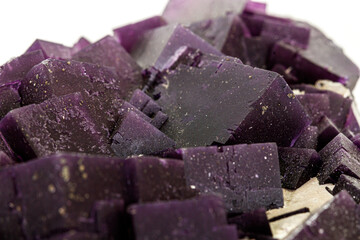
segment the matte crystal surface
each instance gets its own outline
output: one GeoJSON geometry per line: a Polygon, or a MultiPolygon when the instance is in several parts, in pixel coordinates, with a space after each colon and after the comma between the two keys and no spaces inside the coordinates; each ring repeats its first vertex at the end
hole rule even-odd
{"type": "Polygon", "coordinates": [[[237,57],[241,59],[246,59],[246,49],[243,40],[244,37],[250,37],[250,33],[247,28],[245,24],[238,15],[234,14],[229,14],[226,16],[214,19],[210,19],[199,22],[193,23],[188,28],[211,44],[217,49],[223,53],[230,56],[237,57]]]}
{"type": "Polygon", "coordinates": [[[185,165],[185,173],[187,185],[204,193],[217,193],[223,195],[227,209],[232,212],[244,212],[257,209],[261,207],[270,208],[282,207],[283,203],[280,175],[279,161],[276,144],[272,143],[226,146],[219,148],[215,146],[208,147],[186,148],[180,149],[181,155],[185,165]]]}
{"type": "Polygon", "coordinates": [[[13,83],[14,81],[21,80],[25,77],[28,71],[35,65],[39,63],[44,60],[45,60],[44,54],[39,50],[35,51],[32,51],[24,54],[6,63],[2,66],[0,66],[0,84],[13,83]]]}
{"type": "Polygon", "coordinates": [[[22,104],[26,105],[34,103],[40,103],[49,98],[68,94],[80,91],[84,91],[89,95],[96,95],[98,98],[103,99],[110,98],[109,94],[116,98],[126,98],[134,87],[122,76],[118,76],[115,71],[111,68],[99,66],[94,64],[84,63],[76,61],[65,61],[52,59],[48,59],[35,66],[28,73],[26,77],[22,82],[19,91],[22,97],[22,104]]]}
{"type": "Polygon", "coordinates": [[[309,178],[316,176],[317,173],[321,164],[320,157],[318,153],[314,149],[294,148],[279,148],[280,171],[282,176],[282,187],[289,189],[296,189],[305,183],[311,179],[309,178]]]}
{"type": "Polygon", "coordinates": [[[322,79],[328,79],[335,82],[339,82],[352,89],[354,88],[358,78],[359,78],[359,68],[343,53],[342,49],[337,46],[319,30],[309,24],[301,23],[302,25],[311,28],[309,45],[307,49],[297,48],[284,43],[278,43],[273,50],[271,57],[271,63],[280,63],[286,66],[292,66],[296,73],[296,75],[301,81],[313,83],[317,80],[322,79]],[[290,57],[288,60],[280,57],[283,52],[287,52],[290,57]]]}
{"type": "Polygon", "coordinates": [[[188,29],[180,25],[174,24],[176,25],[169,25],[158,28],[154,30],[147,32],[134,48],[132,55],[141,67],[145,68],[153,66],[159,70],[163,70],[163,66],[168,60],[179,48],[184,46],[188,46],[195,49],[198,49],[204,53],[207,53],[217,55],[222,55],[220,51],[216,49],[204,40],[198,36],[188,29]]]}
{"type": "Polygon", "coordinates": [[[70,152],[68,151],[102,154],[112,154],[105,138],[101,133],[101,129],[95,125],[91,117],[91,113],[88,107],[84,105],[84,101],[80,93],[76,93],[57,98],[53,98],[38,105],[30,105],[10,111],[0,122],[0,130],[15,153],[23,160],[28,160],[34,158],[48,155],[56,152],[63,151],[70,152]]]}
{"type": "Polygon", "coordinates": [[[114,131],[114,135],[112,139],[111,147],[116,155],[120,157],[127,157],[133,155],[138,155],[142,154],[146,155],[155,154],[167,149],[175,147],[175,142],[168,137],[154,126],[150,123],[146,121],[139,116],[133,112],[129,112],[121,119],[121,123],[118,123],[118,128],[114,131]]]}
{"type": "Polygon", "coordinates": [[[321,184],[329,182],[336,183],[338,179],[341,174],[346,174],[355,177],[360,178],[360,167],[359,163],[360,155],[360,150],[346,137],[341,133],[340,133],[319,152],[323,164],[319,173],[317,177],[321,184]]]}
{"type": "Polygon", "coordinates": [[[123,160],[113,158],[95,157],[73,154],[60,154],[36,160],[9,168],[4,169],[0,174],[0,178],[7,177],[12,184],[7,186],[6,182],[2,181],[1,190],[3,203],[2,206],[13,206],[12,211],[4,212],[1,216],[2,219],[10,219],[15,214],[19,214],[19,220],[17,220],[17,224],[9,222],[2,222],[1,226],[5,228],[1,230],[2,236],[7,229],[12,230],[21,223],[27,223],[22,226],[21,233],[28,239],[34,239],[44,237],[56,232],[80,228],[80,218],[90,218],[93,207],[95,201],[109,199],[121,199],[124,193],[123,164],[123,160]],[[10,197],[9,193],[15,194],[13,189],[16,189],[17,194],[10,197]],[[11,179],[8,174],[13,176],[11,179]]]}
{"type": "Polygon", "coordinates": [[[318,138],[318,128],[315,126],[308,126],[307,129],[306,127],[296,141],[293,147],[298,148],[317,149],[318,141],[317,136],[318,138]]]}
{"type": "Polygon", "coordinates": [[[291,146],[304,129],[310,124],[310,120],[307,116],[303,108],[283,79],[278,74],[229,61],[219,62],[213,61],[201,68],[181,66],[174,72],[164,77],[164,83],[154,89],[160,96],[158,103],[169,118],[161,129],[166,135],[175,140],[177,147],[190,147],[210,145],[215,142],[220,144],[233,143],[275,142],[280,146],[291,146]]]}
{"type": "Polygon", "coordinates": [[[324,116],[323,116],[317,125],[318,129],[318,149],[321,149],[334,138],[340,133],[340,131],[335,125],[328,117],[324,116]]]}
{"type": "Polygon", "coordinates": [[[137,64],[121,45],[116,41],[114,37],[107,36],[85,48],[73,55],[72,59],[84,62],[87,62],[91,63],[114,68],[116,72],[127,84],[133,90],[143,85],[141,74],[141,69],[137,64]]]}
{"type": "Polygon", "coordinates": [[[360,209],[348,193],[342,191],[308,218],[307,220],[288,235],[284,240],[294,240],[317,239],[321,240],[336,239],[357,239],[360,234],[359,215],[360,209]]]}
{"type": "Polygon", "coordinates": [[[125,160],[126,178],[128,179],[127,183],[128,195],[128,202],[133,203],[142,203],[162,200],[185,199],[195,196],[197,192],[186,185],[184,171],[184,162],[178,160],[157,158],[155,157],[136,157],[125,160]]]}
{"type": "Polygon", "coordinates": [[[0,86],[0,119],[1,119],[11,110],[17,108],[21,107],[20,106],[21,99],[19,95],[18,90],[20,83],[21,82],[15,81],[17,82],[7,84],[0,86]]]}
{"type": "Polygon", "coordinates": [[[334,188],[332,192],[333,195],[337,194],[343,190],[346,190],[349,194],[355,201],[358,205],[360,202],[360,180],[357,178],[352,177],[344,174],[342,174],[339,178],[339,179],[334,188]]]}
{"type": "Polygon", "coordinates": [[[142,37],[147,31],[163,26],[167,24],[163,17],[159,16],[156,16],[149,18],[142,21],[131,24],[114,29],[114,35],[127,52],[131,53],[133,49],[136,44],[142,37]]]}
{"type": "Polygon", "coordinates": [[[62,59],[70,59],[72,50],[71,48],[58,43],[51,42],[37,39],[27,50],[26,53],[33,52],[31,51],[41,50],[45,58],[62,59]]]}
{"type": "Polygon", "coordinates": [[[304,107],[304,108],[308,114],[312,119],[312,124],[316,125],[320,121],[323,116],[329,115],[330,109],[330,100],[328,94],[316,93],[307,93],[303,95],[298,95],[297,97],[300,102],[304,107]]]}
{"type": "MultiPolygon", "coordinates": [[[[225,239],[223,235],[219,238],[218,234],[213,235],[213,231],[218,231],[220,227],[226,227],[226,213],[220,198],[213,196],[205,196],[197,198],[183,201],[174,201],[143,204],[130,206],[128,210],[132,218],[136,240],[155,239],[167,239],[190,240],[215,240],[225,239]]],[[[238,238],[231,238],[227,240],[234,240],[238,238]]]]}

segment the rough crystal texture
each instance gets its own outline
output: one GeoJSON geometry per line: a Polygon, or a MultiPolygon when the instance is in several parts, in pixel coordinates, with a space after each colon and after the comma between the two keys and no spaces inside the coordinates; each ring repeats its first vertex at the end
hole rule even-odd
{"type": "Polygon", "coordinates": [[[338,194],[326,204],[322,206],[319,210],[310,216],[307,220],[288,235],[284,240],[295,240],[316,239],[320,240],[339,239],[357,239],[360,235],[360,229],[359,218],[360,210],[359,208],[349,194],[343,191],[338,194]]]}
{"type": "Polygon", "coordinates": [[[186,148],[178,150],[181,154],[185,165],[185,173],[187,185],[204,193],[208,192],[221,194],[225,201],[227,209],[232,212],[244,212],[262,207],[271,208],[283,206],[283,201],[280,177],[279,161],[276,144],[272,143],[263,143],[265,144],[239,145],[219,147],[214,146],[208,147],[186,148]]]}
{"type": "Polygon", "coordinates": [[[118,128],[114,131],[114,135],[112,139],[111,147],[116,155],[119,157],[127,157],[133,155],[138,155],[142,154],[147,155],[155,154],[167,149],[175,147],[175,142],[168,137],[154,126],[150,123],[146,121],[134,112],[129,112],[121,119],[121,123],[118,123],[118,128]]]}
{"type": "Polygon", "coordinates": [[[63,151],[70,152],[68,151],[102,154],[112,154],[106,139],[101,133],[101,129],[95,125],[91,117],[91,113],[88,107],[84,105],[84,101],[80,93],[76,93],[57,98],[53,98],[38,105],[30,105],[10,111],[0,122],[0,130],[15,153],[23,160],[28,160],[34,158],[48,155],[56,152],[63,151]]]}
{"type": "MultiPolygon", "coordinates": [[[[131,87],[131,91],[143,85],[143,81],[141,75],[141,69],[134,60],[118,42],[112,36],[107,36],[92,44],[73,55],[73,59],[79,61],[102,65],[102,66],[113,67],[119,76],[123,78],[126,83],[131,87]]],[[[130,91],[129,97],[131,93],[130,91]]]]}
{"type": "Polygon", "coordinates": [[[328,117],[324,116],[323,116],[317,125],[318,129],[318,149],[321,149],[327,144],[340,133],[340,131],[335,125],[328,117]]]}
{"type": "Polygon", "coordinates": [[[336,195],[337,194],[343,190],[346,190],[355,201],[358,205],[360,202],[360,180],[357,178],[352,177],[344,174],[342,174],[339,178],[339,179],[334,188],[332,191],[332,194],[336,195]]]}
{"type": "Polygon", "coordinates": [[[111,68],[99,66],[94,64],[84,63],[76,61],[66,61],[51,59],[47,60],[42,62],[31,69],[22,83],[19,89],[19,92],[22,98],[22,104],[26,105],[34,103],[40,103],[47,99],[57,96],[60,96],[80,91],[84,91],[89,95],[95,95],[102,100],[109,98],[108,94],[116,98],[125,98],[134,87],[122,76],[118,76],[115,71],[111,68]]]}
{"type": "Polygon", "coordinates": [[[40,239],[48,236],[54,233],[81,228],[81,219],[93,218],[92,214],[94,202],[100,200],[112,199],[116,200],[121,199],[124,195],[123,160],[112,158],[96,157],[74,154],[60,154],[36,160],[9,168],[4,169],[0,174],[2,181],[1,189],[2,213],[0,216],[2,223],[0,228],[1,236],[14,236],[5,239],[23,239],[22,237],[14,238],[17,234],[21,234],[27,239],[40,239]],[[17,229],[21,224],[21,230],[17,229]],[[10,222],[16,220],[16,222],[10,222]]]}
{"type": "Polygon", "coordinates": [[[228,235],[226,230],[224,228],[222,234],[220,234],[219,228],[227,227],[225,210],[221,199],[215,196],[205,196],[197,198],[183,201],[173,201],[134,205],[129,207],[128,211],[132,217],[135,235],[137,240],[156,239],[200,240],[219,240],[221,239],[234,240],[238,239],[235,234],[235,238],[223,238],[228,235]],[[213,234],[214,230],[218,233],[213,234]]]}
{"type": "MultiPolygon", "coordinates": [[[[344,128],[347,118],[347,117],[350,112],[353,101],[350,97],[344,97],[344,96],[333,91],[327,90],[322,90],[314,87],[314,85],[304,84],[299,84],[297,85],[293,85],[291,89],[297,89],[305,92],[305,95],[310,94],[327,94],[329,98],[329,111],[327,112],[323,111],[323,110],[327,109],[323,106],[321,107],[324,114],[340,129],[344,128]]],[[[321,109],[318,105],[315,109],[321,109]]],[[[326,100],[322,103],[326,104],[326,100]]],[[[315,106],[314,102],[313,104],[314,108],[315,106]]]]}
{"type": "Polygon", "coordinates": [[[142,203],[162,200],[185,199],[195,196],[197,192],[186,185],[184,173],[184,162],[178,160],[157,158],[155,157],[136,157],[134,158],[126,159],[124,163],[125,164],[127,183],[126,181],[127,191],[127,202],[134,203],[142,203]]]}
{"type": "Polygon", "coordinates": [[[163,113],[161,107],[149,96],[145,93],[139,89],[135,90],[130,100],[129,99],[129,103],[145,114],[149,117],[153,119],[149,122],[157,128],[160,129],[165,122],[166,122],[168,118],[166,114],[163,113]]]}
{"type": "Polygon", "coordinates": [[[35,51],[34,51],[26,53],[6,63],[2,66],[0,66],[0,84],[12,83],[13,82],[18,80],[22,80],[26,75],[29,70],[35,65],[39,63],[44,60],[45,60],[44,54],[39,50],[35,51]]]}
{"type": "Polygon", "coordinates": [[[337,46],[320,31],[314,27],[304,23],[299,23],[300,25],[311,28],[309,45],[307,49],[296,48],[283,42],[278,42],[273,49],[271,56],[271,64],[279,63],[287,67],[292,66],[294,69],[295,75],[303,82],[313,83],[317,80],[322,79],[328,79],[335,82],[339,82],[351,89],[353,89],[359,77],[359,69],[350,59],[346,57],[341,48],[337,46]],[[287,58],[281,57],[285,55],[289,56],[287,58]]]}
{"type": "Polygon", "coordinates": [[[153,66],[159,70],[163,70],[163,66],[169,59],[180,47],[187,46],[196,49],[198,49],[204,53],[207,53],[221,56],[223,54],[218,50],[216,49],[204,40],[192,32],[181,25],[170,25],[164,26],[148,32],[143,37],[134,48],[132,55],[141,67],[145,68],[153,66]]]}
{"type": "Polygon", "coordinates": [[[304,107],[304,108],[308,114],[312,119],[312,124],[316,125],[320,121],[323,116],[329,115],[330,109],[330,104],[329,95],[324,93],[325,94],[319,93],[307,93],[303,95],[298,95],[297,97],[300,102],[304,107]]]}
{"type": "Polygon", "coordinates": [[[341,174],[346,174],[355,177],[360,178],[360,168],[359,164],[360,154],[360,150],[346,137],[341,133],[340,133],[319,152],[323,164],[319,173],[317,177],[321,184],[329,182],[336,183],[338,179],[341,174]]]}
{"type": "Polygon", "coordinates": [[[317,139],[318,135],[318,128],[315,126],[307,126],[309,127],[305,128],[299,137],[296,141],[293,147],[298,148],[317,149],[318,141],[317,139]]]}
{"type": "Polygon", "coordinates": [[[155,16],[150,18],[149,18],[142,21],[127,25],[113,30],[114,34],[114,35],[127,52],[131,53],[133,49],[136,44],[142,37],[147,31],[163,26],[167,24],[163,17],[159,16],[155,16]]]}
{"type": "Polygon", "coordinates": [[[170,23],[180,23],[187,24],[204,20],[209,19],[225,16],[229,12],[233,12],[237,14],[241,13],[245,7],[248,0],[225,0],[221,1],[213,0],[199,0],[195,1],[189,0],[170,0],[167,5],[163,13],[163,17],[170,23]]]}
{"type": "Polygon", "coordinates": [[[316,176],[317,173],[321,164],[320,158],[318,153],[314,149],[294,148],[279,148],[280,171],[282,176],[282,184],[283,188],[292,189],[296,189],[305,183],[311,179],[309,178],[316,176]]]}
{"type": "Polygon", "coordinates": [[[230,56],[237,57],[241,59],[246,59],[246,50],[243,38],[251,36],[245,24],[238,15],[234,14],[228,14],[226,16],[214,19],[210,19],[199,22],[193,23],[188,28],[211,44],[217,49],[223,53],[230,56]]]}
{"type": "Polygon", "coordinates": [[[155,94],[161,95],[158,104],[163,108],[163,112],[169,116],[169,120],[163,125],[162,130],[166,135],[175,140],[177,147],[189,147],[210,145],[214,143],[242,143],[275,142],[280,146],[289,146],[293,144],[304,128],[310,124],[310,120],[307,116],[303,108],[283,79],[278,74],[229,61],[213,61],[200,68],[180,66],[173,72],[165,77],[162,84],[155,88],[155,94]]]}
{"type": "Polygon", "coordinates": [[[72,49],[69,47],[56,43],[38,39],[34,41],[34,43],[27,49],[26,53],[33,52],[31,51],[41,50],[45,58],[60,59],[70,59],[71,57],[72,49]]]}
{"type": "Polygon", "coordinates": [[[0,86],[0,119],[1,119],[11,110],[17,108],[21,107],[20,106],[21,99],[19,95],[18,90],[20,84],[19,80],[15,82],[11,83],[0,86]]]}

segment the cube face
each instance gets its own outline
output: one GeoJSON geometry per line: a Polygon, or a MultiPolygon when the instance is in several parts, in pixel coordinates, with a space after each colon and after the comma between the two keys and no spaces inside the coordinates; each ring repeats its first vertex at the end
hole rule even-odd
{"type": "Polygon", "coordinates": [[[155,29],[148,32],[143,37],[134,48],[132,55],[141,67],[146,68],[153,66],[157,69],[162,71],[169,58],[173,56],[177,50],[181,47],[186,46],[196,49],[198,49],[202,52],[221,56],[222,55],[220,51],[216,49],[204,40],[192,32],[181,25],[176,24],[172,24],[155,29]]]}
{"type": "Polygon", "coordinates": [[[330,100],[328,95],[324,93],[325,94],[317,93],[307,93],[303,95],[298,95],[297,97],[300,102],[304,107],[304,108],[308,114],[312,119],[314,125],[316,125],[320,121],[323,116],[329,116],[330,108],[330,100]]]}
{"type": "Polygon", "coordinates": [[[308,126],[308,127],[304,129],[304,130],[296,141],[294,145],[295,148],[302,148],[313,149],[317,149],[318,143],[318,138],[317,140],[318,134],[318,127],[314,126],[308,126]]]}
{"type": "MultiPolygon", "coordinates": [[[[1,187],[2,199],[6,207],[14,205],[14,211],[21,211],[21,220],[28,223],[22,228],[22,232],[26,238],[33,239],[48,236],[55,232],[80,228],[80,224],[81,219],[92,218],[91,213],[94,204],[97,200],[120,199],[124,197],[123,160],[103,157],[91,157],[79,154],[59,154],[12,167],[6,169],[1,173],[1,177],[7,177],[13,181],[10,186],[4,183],[1,187]],[[14,191],[14,185],[17,190],[17,195],[10,198],[11,194],[10,190],[14,191]],[[8,174],[12,174],[13,178],[9,178],[8,174]]],[[[11,222],[7,222],[2,226],[15,229],[16,224],[11,225],[11,222]]],[[[1,217],[8,218],[14,216],[11,212],[6,213],[4,212],[1,217]]]]}
{"type": "Polygon", "coordinates": [[[167,24],[165,20],[160,16],[156,16],[149,18],[139,22],[131,24],[115,29],[114,30],[114,35],[127,52],[131,53],[133,49],[136,44],[147,31],[163,26],[167,24]]]}
{"type": "Polygon", "coordinates": [[[127,186],[129,199],[127,201],[130,203],[144,203],[149,202],[179,199],[187,199],[196,196],[197,192],[186,185],[184,170],[184,163],[178,160],[155,158],[157,157],[138,157],[125,160],[126,177],[128,178],[127,186]]]}
{"type": "Polygon", "coordinates": [[[298,227],[287,236],[284,240],[309,239],[356,239],[360,233],[360,229],[358,223],[358,215],[359,211],[358,207],[349,194],[344,191],[342,191],[307,219],[303,224],[298,227]]]}
{"type": "Polygon", "coordinates": [[[282,177],[282,187],[289,189],[296,189],[305,183],[310,180],[310,178],[315,176],[319,170],[321,163],[320,158],[318,154],[315,149],[291,148],[279,148],[280,169],[282,177]]]}
{"type": "Polygon", "coordinates": [[[175,142],[168,137],[154,126],[150,123],[146,121],[133,112],[129,112],[121,119],[121,123],[119,123],[120,126],[115,130],[111,146],[115,154],[120,157],[128,157],[134,155],[138,155],[142,154],[147,155],[155,154],[167,149],[175,147],[175,142]]]}
{"type": "Polygon", "coordinates": [[[263,37],[272,39],[274,42],[279,41],[283,41],[288,43],[292,45],[298,46],[304,49],[306,49],[308,46],[310,38],[310,27],[301,26],[295,25],[297,24],[283,22],[270,19],[266,19],[263,24],[261,32],[261,36],[263,37]]]}
{"type": "Polygon", "coordinates": [[[199,22],[194,23],[189,26],[189,29],[204,39],[212,45],[217,49],[223,53],[230,56],[237,57],[243,60],[247,59],[246,50],[242,41],[244,37],[250,37],[250,34],[245,24],[238,15],[234,14],[228,14],[225,16],[213,19],[210,19],[199,22]]]}
{"type": "Polygon", "coordinates": [[[132,218],[136,239],[140,240],[145,239],[185,239],[189,240],[196,239],[219,239],[212,237],[212,231],[219,227],[227,226],[226,223],[226,216],[221,199],[214,196],[205,196],[184,201],[174,201],[135,205],[131,206],[128,210],[132,218]]]}
{"type": "Polygon", "coordinates": [[[321,32],[316,28],[304,23],[300,23],[300,25],[311,29],[309,45],[307,49],[303,49],[287,46],[283,43],[277,43],[271,56],[271,60],[272,64],[277,63],[281,63],[285,66],[294,66],[296,75],[301,81],[313,83],[319,79],[328,79],[335,82],[339,82],[351,89],[353,89],[359,76],[359,68],[348,58],[344,54],[341,49],[337,46],[321,32]],[[283,51],[291,52],[291,59],[283,59],[279,57],[283,51]]]}
{"type": "Polygon", "coordinates": [[[119,77],[113,69],[107,67],[103,67],[92,64],[78,62],[76,61],[66,61],[51,59],[49,59],[37,65],[27,74],[26,78],[21,83],[19,90],[22,97],[22,104],[26,105],[34,103],[40,103],[47,99],[57,96],[60,96],[80,91],[84,91],[91,95],[95,95],[103,99],[110,98],[106,95],[111,94],[119,98],[125,98],[130,93],[131,89],[126,79],[119,77]]]}
{"type": "Polygon", "coordinates": [[[37,39],[28,49],[26,52],[27,53],[38,50],[41,50],[44,55],[45,58],[61,59],[65,60],[71,58],[71,55],[72,49],[61,44],[51,42],[37,39]]]}
{"type": "Polygon", "coordinates": [[[225,16],[229,12],[233,12],[237,14],[241,13],[246,6],[247,0],[228,0],[219,2],[215,0],[204,0],[194,1],[188,0],[184,1],[180,0],[170,0],[163,13],[163,17],[170,23],[180,23],[187,24],[204,20],[209,19],[225,16]],[[191,14],[195,12],[198,14],[191,14]]]}
{"type": "Polygon", "coordinates": [[[141,74],[141,70],[137,63],[134,60],[126,51],[113,37],[107,36],[83,49],[77,53],[73,55],[72,59],[79,61],[91,63],[114,68],[117,74],[124,79],[124,84],[127,83],[126,88],[129,92],[129,97],[134,89],[138,88],[142,88],[143,82],[141,74]]]}
{"type": "Polygon", "coordinates": [[[10,61],[2,66],[0,72],[0,83],[2,84],[11,83],[15,81],[23,79],[31,68],[42,61],[45,60],[44,54],[39,50],[35,50],[37,51],[32,51],[24,54],[10,61]]]}
{"type": "Polygon", "coordinates": [[[177,143],[177,147],[190,147],[211,145],[215,142],[221,144],[232,143],[276,142],[281,146],[290,146],[302,131],[310,122],[300,104],[284,81],[275,73],[228,61],[220,62],[213,61],[201,68],[181,66],[174,72],[166,76],[165,83],[155,88],[155,92],[161,95],[158,103],[162,108],[164,113],[168,115],[169,119],[162,128],[163,132],[177,143]],[[220,121],[218,116],[224,116],[220,121]]]}
{"type": "Polygon", "coordinates": [[[17,81],[13,83],[0,86],[0,119],[4,117],[10,110],[17,108],[21,107],[20,106],[21,99],[19,95],[18,90],[20,83],[21,82],[17,81]]]}
{"type": "Polygon", "coordinates": [[[337,194],[343,190],[346,190],[358,205],[360,201],[360,180],[357,178],[352,177],[344,174],[342,174],[339,178],[339,179],[334,188],[332,192],[332,194],[337,194]]]}
{"type": "Polygon", "coordinates": [[[269,143],[263,144],[242,145],[226,146],[221,148],[213,147],[184,148],[180,150],[185,166],[185,173],[187,185],[204,193],[216,193],[220,194],[224,197],[227,209],[232,212],[244,212],[261,207],[271,208],[272,207],[281,207],[283,202],[280,178],[280,173],[277,150],[276,144],[269,143]]]}
{"type": "Polygon", "coordinates": [[[73,94],[58,98],[54,98],[37,105],[31,105],[14,110],[7,114],[0,123],[0,130],[16,154],[25,161],[34,158],[48,155],[60,151],[67,151],[82,152],[98,154],[111,154],[107,141],[101,133],[101,130],[94,123],[91,117],[89,109],[83,105],[83,99],[80,93],[73,94]]]}

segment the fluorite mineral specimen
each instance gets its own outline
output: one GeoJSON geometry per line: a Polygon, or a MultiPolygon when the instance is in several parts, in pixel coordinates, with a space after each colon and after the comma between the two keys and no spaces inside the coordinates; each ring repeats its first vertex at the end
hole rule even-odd
{"type": "Polygon", "coordinates": [[[266,4],[247,0],[170,0],[162,14],[116,28],[113,36],[106,36],[93,43],[82,37],[72,46],[37,39],[24,54],[9,61],[0,67],[0,239],[13,240],[231,240],[243,239],[272,240],[278,239],[295,240],[356,240],[360,235],[360,181],[360,117],[352,91],[359,76],[359,68],[329,39],[319,30],[309,24],[268,14],[266,4]]]}

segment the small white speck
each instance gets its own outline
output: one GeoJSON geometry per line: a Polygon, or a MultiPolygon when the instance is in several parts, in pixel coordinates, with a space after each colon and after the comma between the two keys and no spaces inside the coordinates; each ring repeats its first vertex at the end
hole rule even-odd
{"type": "Polygon", "coordinates": [[[209,172],[208,175],[208,177],[211,177],[211,172],[209,172]]]}
{"type": "Polygon", "coordinates": [[[196,186],[194,185],[190,185],[191,190],[192,189],[196,189],[196,186]]]}
{"type": "Polygon", "coordinates": [[[321,228],[318,230],[319,234],[324,234],[324,229],[321,228]]]}
{"type": "Polygon", "coordinates": [[[265,161],[267,158],[267,156],[264,156],[265,161]]]}
{"type": "Polygon", "coordinates": [[[257,174],[255,174],[255,178],[259,178],[259,175],[257,174]]]}

